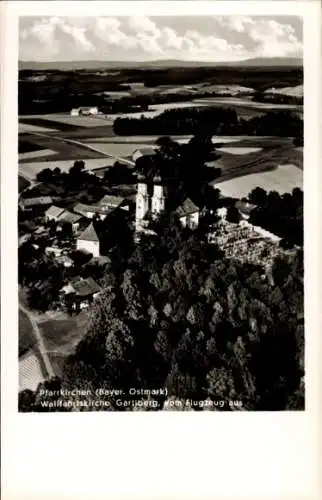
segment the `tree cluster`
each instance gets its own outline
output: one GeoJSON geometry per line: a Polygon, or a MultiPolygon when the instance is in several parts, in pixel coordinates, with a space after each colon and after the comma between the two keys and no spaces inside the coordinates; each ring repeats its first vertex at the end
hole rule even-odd
{"type": "Polygon", "coordinates": [[[208,107],[169,109],[154,117],[128,118],[116,118],[113,125],[114,132],[118,135],[162,135],[197,134],[201,133],[213,135],[255,135],[289,137],[301,136],[303,133],[303,121],[300,117],[293,113],[288,111],[274,111],[258,116],[253,117],[247,120],[239,117],[235,109],[206,106],[208,107]]]}
{"type": "MultiPolygon", "coordinates": [[[[139,397],[126,394],[127,389],[134,387],[145,389],[166,388],[168,396],[182,399],[224,401],[223,410],[230,409],[229,400],[240,400],[244,410],[279,410],[303,408],[303,328],[298,319],[299,313],[303,312],[303,256],[299,251],[295,256],[277,260],[271,270],[271,280],[262,280],[263,269],[224,258],[216,245],[209,245],[192,231],[182,228],[172,213],[159,220],[155,239],[143,238],[132,254],[118,270],[108,271],[104,279],[104,291],[91,316],[86,337],[79,343],[74,354],[67,359],[61,383],[64,388],[123,388],[126,399],[139,397]]],[[[162,409],[166,398],[157,395],[158,409],[162,409]]],[[[110,409],[116,409],[114,397],[109,397],[110,409]]]]}
{"type": "Polygon", "coordinates": [[[257,186],[249,195],[249,201],[258,206],[251,212],[249,221],[255,226],[259,226],[281,237],[283,246],[290,247],[294,245],[303,246],[303,191],[299,188],[294,188],[292,192],[281,195],[275,191],[267,192],[263,189],[257,186]]]}

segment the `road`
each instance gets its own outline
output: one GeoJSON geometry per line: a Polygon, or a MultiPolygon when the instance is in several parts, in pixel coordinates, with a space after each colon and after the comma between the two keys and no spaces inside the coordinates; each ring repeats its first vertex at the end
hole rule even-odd
{"type": "Polygon", "coordinates": [[[21,302],[19,302],[19,307],[22,312],[26,314],[32,326],[35,337],[37,340],[37,344],[45,366],[47,373],[47,379],[51,378],[55,376],[50,360],[48,356],[42,336],[35,317],[29,310],[25,308],[21,302]]]}
{"type": "Polygon", "coordinates": [[[50,139],[54,139],[63,142],[67,144],[75,145],[84,149],[90,150],[98,153],[109,158],[112,158],[122,163],[129,165],[133,167],[135,166],[135,162],[119,156],[109,154],[97,148],[76,140],[64,138],[57,136],[44,133],[36,132],[30,132],[30,135],[33,135],[43,137],[50,139]]]}

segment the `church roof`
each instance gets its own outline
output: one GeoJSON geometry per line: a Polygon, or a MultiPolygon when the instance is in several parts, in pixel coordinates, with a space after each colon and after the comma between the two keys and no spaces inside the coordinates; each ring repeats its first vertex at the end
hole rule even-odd
{"type": "Polygon", "coordinates": [[[99,239],[95,229],[93,223],[91,223],[78,238],[78,240],[82,240],[89,241],[99,242],[99,239]]]}
{"type": "Polygon", "coordinates": [[[199,211],[199,208],[194,204],[190,198],[186,198],[183,203],[178,207],[176,211],[180,218],[188,215],[190,215],[199,211]]]}

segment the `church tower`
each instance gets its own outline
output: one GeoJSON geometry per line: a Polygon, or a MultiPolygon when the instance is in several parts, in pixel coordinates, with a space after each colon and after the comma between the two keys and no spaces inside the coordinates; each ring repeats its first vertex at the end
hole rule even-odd
{"type": "Polygon", "coordinates": [[[137,191],[136,198],[136,229],[139,230],[142,226],[142,222],[144,217],[148,211],[149,207],[149,201],[147,185],[142,177],[138,177],[137,191]]]}
{"type": "Polygon", "coordinates": [[[153,180],[153,185],[154,183],[153,189],[152,204],[151,208],[152,214],[153,217],[157,217],[164,209],[165,207],[165,203],[164,188],[161,183],[161,179],[160,176],[155,176],[153,180]]]}

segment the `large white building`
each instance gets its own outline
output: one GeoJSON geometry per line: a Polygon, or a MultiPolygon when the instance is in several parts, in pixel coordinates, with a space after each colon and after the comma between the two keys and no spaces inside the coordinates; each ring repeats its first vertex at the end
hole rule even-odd
{"type": "Polygon", "coordinates": [[[78,238],[77,237],[76,246],[77,250],[80,250],[91,253],[95,257],[100,257],[100,245],[99,238],[92,222],[78,238]]]}
{"type": "MultiPolygon", "coordinates": [[[[153,188],[152,197],[147,184],[143,177],[139,176],[138,179],[136,199],[136,209],[135,226],[137,232],[147,231],[149,219],[155,219],[164,211],[166,204],[166,192],[161,180],[160,176],[155,176],[153,180],[153,188]]],[[[176,212],[182,225],[191,229],[198,227],[200,214],[200,209],[188,198],[177,208],[176,212]]]]}
{"type": "Polygon", "coordinates": [[[89,115],[94,115],[98,114],[99,111],[97,107],[91,106],[93,107],[86,107],[74,108],[70,111],[70,115],[72,116],[89,115]]]}

